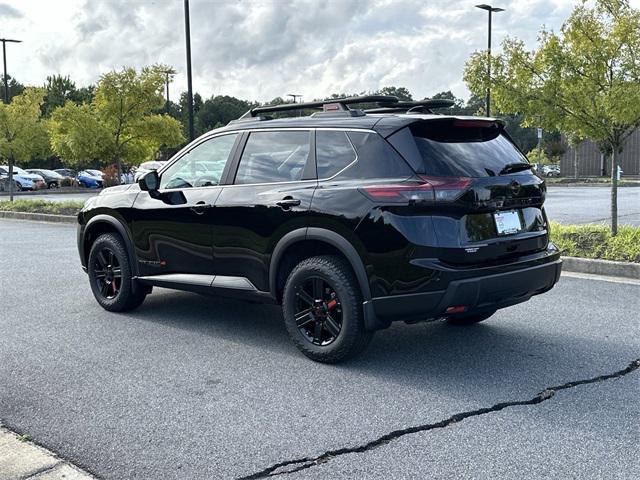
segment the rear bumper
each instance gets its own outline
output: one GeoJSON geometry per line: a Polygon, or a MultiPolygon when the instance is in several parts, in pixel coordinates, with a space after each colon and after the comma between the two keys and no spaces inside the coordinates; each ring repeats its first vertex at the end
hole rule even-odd
{"type": "Polygon", "coordinates": [[[499,309],[526,301],[532,296],[545,292],[551,289],[560,278],[562,260],[558,251],[546,255],[544,263],[539,261],[519,264],[514,270],[514,265],[507,265],[504,272],[494,273],[487,275],[482,273],[481,269],[476,271],[465,270],[464,278],[459,278],[450,282],[445,290],[375,298],[364,303],[365,317],[367,328],[373,330],[388,327],[392,321],[412,321],[445,316],[447,307],[456,306],[466,306],[468,311],[499,309]]]}

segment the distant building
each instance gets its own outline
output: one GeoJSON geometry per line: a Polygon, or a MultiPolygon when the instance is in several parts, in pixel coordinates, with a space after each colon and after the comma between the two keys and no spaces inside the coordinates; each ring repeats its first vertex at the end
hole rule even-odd
{"type": "MultiPolygon", "coordinates": [[[[603,175],[603,169],[606,176],[611,176],[611,161],[610,157],[602,158],[602,155],[596,144],[591,141],[587,140],[578,145],[578,176],[582,177],[591,176],[599,176],[603,175]]],[[[623,176],[640,176],[640,129],[637,129],[626,141],[623,152],[619,157],[619,164],[623,172],[623,176]]],[[[574,149],[569,147],[561,158],[560,166],[562,176],[570,177],[574,176],[574,149]]]]}

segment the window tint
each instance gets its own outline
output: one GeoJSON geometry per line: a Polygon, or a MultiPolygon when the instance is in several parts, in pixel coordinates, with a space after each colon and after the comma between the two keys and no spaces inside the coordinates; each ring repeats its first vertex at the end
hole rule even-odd
{"type": "Polygon", "coordinates": [[[356,154],[345,132],[337,131],[324,131],[320,130],[316,132],[316,150],[317,172],[318,178],[322,179],[331,177],[350,164],[356,159],[356,154]]]}
{"type": "Polygon", "coordinates": [[[268,183],[276,182],[296,181],[301,179],[309,156],[310,135],[309,131],[280,131],[278,132],[252,132],[249,137],[240,161],[235,181],[236,184],[268,183]]]}
{"type": "Polygon", "coordinates": [[[171,189],[212,186],[219,184],[227,161],[238,134],[230,134],[210,139],[198,145],[183,156],[162,173],[160,189],[171,189]]]}
{"type": "Polygon", "coordinates": [[[349,168],[340,173],[337,178],[344,179],[401,178],[407,178],[414,174],[409,166],[395,150],[377,133],[367,132],[361,132],[349,131],[348,136],[356,150],[358,157],[358,161],[349,168]]]}
{"type": "MultiPolygon", "coordinates": [[[[415,148],[406,141],[406,132],[397,132],[389,140],[407,159],[417,172],[432,176],[444,176],[483,177],[500,175],[501,170],[508,164],[517,163],[527,163],[526,159],[504,134],[501,126],[495,123],[487,123],[483,125],[470,121],[446,120],[416,123],[408,128],[412,134],[415,142],[415,148]]],[[[518,175],[532,175],[531,170],[519,171],[518,175]]]]}

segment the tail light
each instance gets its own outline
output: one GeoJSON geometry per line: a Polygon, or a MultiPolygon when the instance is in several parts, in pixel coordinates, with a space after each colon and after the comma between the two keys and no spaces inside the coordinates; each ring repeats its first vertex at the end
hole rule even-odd
{"type": "Polygon", "coordinates": [[[467,189],[472,182],[472,178],[462,177],[438,177],[420,176],[420,182],[414,183],[384,185],[377,185],[362,187],[360,190],[373,201],[380,203],[407,204],[420,203],[425,202],[429,203],[440,202],[452,202],[458,199],[467,189]]]}

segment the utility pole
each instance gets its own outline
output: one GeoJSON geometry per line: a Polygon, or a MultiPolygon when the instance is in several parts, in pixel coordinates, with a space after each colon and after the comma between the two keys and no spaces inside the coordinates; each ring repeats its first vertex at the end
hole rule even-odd
{"type": "Polygon", "coordinates": [[[191,52],[190,33],[189,6],[189,0],[184,0],[185,29],[186,43],[187,78],[188,88],[187,92],[188,112],[188,120],[189,140],[193,141],[195,136],[194,129],[193,95],[192,88],[191,52]]]}
{"type": "Polygon", "coordinates": [[[487,76],[486,108],[486,116],[489,117],[490,115],[490,93],[491,71],[491,54],[492,32],[492,14],[504,11],[504,9],[495,7],[485,4],[480,4],[475,7],[488,11],[488,47],[487,76]]]}
{"type": "MultiPolygon", "coordinates": [[[[297,98],[298,98],[302,99],[303,95],[299,94],[287,94],[288,97],[292,97],[293,101],[294,104],[299,102],[296,102],[297,98]]],[[[299,111],[299,116],[302,116],[302,110],[299,111]]],[[[300,102],[301,104],[301,101],[300,102]]]]}
{"type": "Polygon", "coordinates": [[[170,68],[161,72],[165,74],[166,99],[165,109],[166,113],[169,113],[169,104],[170,100],[169,95],[169,87],[170,75],[174,75],[176,72],[174,69],[170,68]]]}
{"type": "Polygon", "coordinates": [[[21,40],[1,38],[3,53],[4,78],[4,100],[5,104],[9,103],[8,79],[7,71],[6,52],[6,43],[21,43],[21,40]]]}
{"type": "MultiPolygon", "coordinates": [[[[8,39],[2,38],[0,41],[2,42],[3,56],[4,78],[4,100],[5,104],[9,105],[9,96],[8,77],[7,73],[6,50],[6,43],[21,43],[21,40],[12,39],[8,39]]],[[[9,193],[10,201],[13,201],[14,182],[13,181],[13,168],[14,160],[13,155],[10,155],[8,160],[9,166],[8,178],[9,188],[9,193]]]]}

